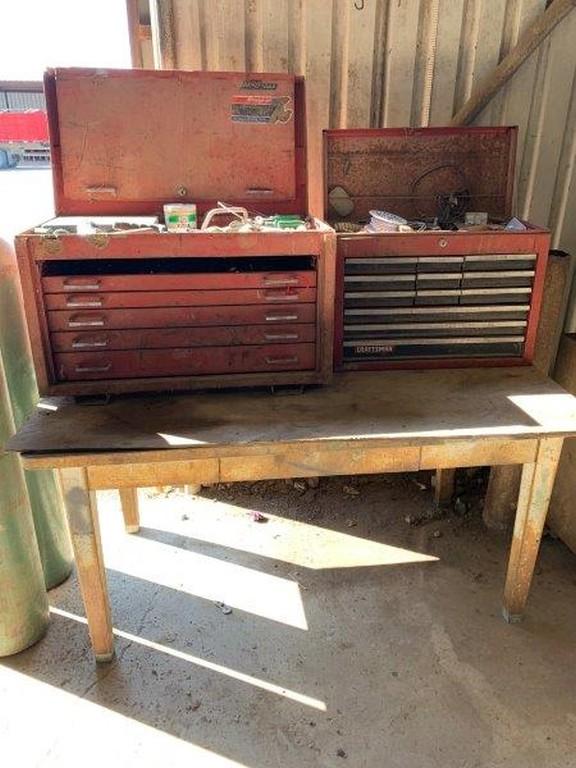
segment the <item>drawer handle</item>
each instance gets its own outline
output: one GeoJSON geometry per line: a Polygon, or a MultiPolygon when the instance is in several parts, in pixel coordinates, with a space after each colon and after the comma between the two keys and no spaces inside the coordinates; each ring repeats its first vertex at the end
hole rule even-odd
{"type": "Polygon", "coordinates": [[[77,280],[78,278],[63,279],[63,285],[66,289],[71,290],[76,290],[80,291],[87,290],[97,290],[100,288],[101,282],[99,279],[91,283],[87,283],[73,282],[73,280],[77,280]]]}
{"type": "Polygon", "coordinates": [[[265,360],[266,364],[285,364],[298,363],[299,361],[298,356],[293,356],[289,357],[284,357],[276,358],[266,357],[265,360]]]}
{"type": "Polygon", "coordinates": [[[80,339],[74,339],[72,343],[72,349],[86,349],[105,348],[108,346],[109,342],[108,338],[104,338],[106,339],[91,341],[84,341],[80,339]]]}
{"type": "Polygon", "coordinates": [[[84,327],[103,327],[105,324],[105,319],[101,317],[82,319],[79,317],[71,317],[67,324],[69,328],[84,327]]]}
{"type": "Polygon", "coordinates": [[[267,286],[272,287],[283,287],[296,286],[300,284],[300,280],[297,278],[283,278],[285,279],[277,278],[263,278],[262,283],[267,286]]]}
{"type": "Polygon", "coordinates": [[[268,341],[291,340],[298,340],[300,337],[298,333],[273,334],[265,333],[264,338],[268,341]]]}
{"type": "Polygon", "coordinates": [[[67,307],[76,308],[103,307],[103,302],[101,298],[92,300],[80,301],[73,299],[67,299],[66,304],[67,307]]]}
{"type": "Polygon", "coordinates": [[[446,248],[448,244],[448,240],[445,238],[440,238],[438,241],[438,245],[442,248],[446,248]]]}
{"type": "Polygon", "coordinates": [[[266,322],[283,321],[297,321],[300,317],[296,314],[291,315],[266,315],[265,318],[266,322]]]}
{"type": "Polygon", "coordinates": [[[100,366],[84,366],[78,365],[74,368],[76,373],[95,373],[106,372],[110,370],[112,366],[111,362],[100,366]]]}
{"type": "Polygon", "coordinates": [[[263,291],[263,297],[265,301],[273,301],[285,303],[291,301],[298,301],[300,297],[298,293],[294,293],[290,294],[282,292],[275,293],[274,291],[263,291]]]}

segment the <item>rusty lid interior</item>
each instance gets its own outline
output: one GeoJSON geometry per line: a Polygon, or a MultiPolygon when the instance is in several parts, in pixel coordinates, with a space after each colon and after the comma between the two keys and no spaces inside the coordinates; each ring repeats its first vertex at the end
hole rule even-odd
{"type": "Polygon", "coordinates": [[[394,129],[366,129],[330,130],[324,132],[325,218],[329,221],[362,221],[368,219],[370,209],[389,211],[411,220],[437,216],[439,197],[457,193],[466,201],[466,210],[487,212],[493,219],[506,219],[511,215],[514,177],[515,150],[517,129],[513,127],[450,127],[446,128],[394,129]],[[350,212],[339,214],[330,203],[330,192],[339,188],[344,191],[347,201],[340,209],[352,208],[350,212]]]}
{"type": "Polygon", "coordinates": [[[307,213],[303,80],[290,75],[138,70],[57,69],[46,72],[45,83],[53,164],[56,213],[72,215],[161,214],[164,202],[196,203],[202,213],[219,201],[236,204],[264,214],[279,212],[307,213]]]}

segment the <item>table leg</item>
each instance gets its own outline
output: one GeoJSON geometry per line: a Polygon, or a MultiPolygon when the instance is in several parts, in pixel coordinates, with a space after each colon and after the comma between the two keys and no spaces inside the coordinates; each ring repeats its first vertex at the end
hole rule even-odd
{"type": "Polygon", "coordinates": [[[97,662],[111,661],[114,653],[112,625],[106,578],[101,544],[95,493],[88,489],[86,469],[80,468],[65,468],[59,470],[64,499],[72,540],[79,582],[85,608],[90,636],[95,657],[97,662]]]}
{"type": "Polygon", "coordinates": [[[137,488],[123,488],[119,490],[121,505],[126,533],[138,533],[140,525],[138,499],[138,492],[137,488]]]}
{"type": "Polygon", "coordinates": [[[454,492],[455,469],[448,469],[437,469],[435,475],[435,502],[437,506],[442,507],[449,505],[451,503],[454,492]]]}
{"type": "Polygon", "coordinates": [[[505,587],[503,613],[506,620],[511,623],[520,621],[526,604],[547,512],[564,438],[546,438],[540,440],[535,463],[523,465],[521,483],[505,587]]]}

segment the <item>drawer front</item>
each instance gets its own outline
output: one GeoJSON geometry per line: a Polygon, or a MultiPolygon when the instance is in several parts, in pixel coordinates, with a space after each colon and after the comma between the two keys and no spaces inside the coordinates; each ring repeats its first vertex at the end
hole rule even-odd
{"type": "Polygon", "coordinates": [[[337,235],[337,249],[340,256],[346,258],[377,256],[442,256],[466,254],[513,254],[534,252],[537,248],[537,235],[529,230],[521,233],[499,232],[469,233],[453,232],[393,233],[376,235],[366,234],[337,235]]]}
{"type": "Polygon", "coordinates": [[[147,378],[159,376],[182,376],[310,370],[315,369],[315,344],[277,344],[258,347],[208,347],[192,349],[174,349],[135,351],[81,352],[58,353],[54,356],[56,375],[59,381],[104,380],[122,378],[147,378]]]}
{"type": "Polygon", "coordinates": [[[165,349],[195,347],[309,343],[315,341],[315,324],[295,324],[293,325],[226,326],[202,328],[173,328],[105,331],[59,332],[51,334],[52,349],[56,352],[93,352],[113,350],[165,349]]]}
{"type": "Polygon", "coordinates": [[[51,332],[108,329],[132,329],[222,326],[257,325],[275,326],[285,324],[316,323],[316,306],[311,304],[280,304],[272,306],[258,305],[210,307],[168,307],[144,309],[131,309],[52,311],[47,312],[49,328],[51,332]]]}
{"type": "Polygon", "coordinates": [[[153,274],[107,275],[83,275],[44,277],[42,281],[42,289],[45,294],[57,293],[76,294],[107,292],[210,290],[254,289],[306,287],[316,287],[316,274],[314,270],[303,271],[244,273],[153,274]]]}
{"type": "Polygon", "coordinates": [[[535,253],[519,254],[486,254],[445,256],[350,258],[344,260],[342,357],[344,362],[495,357],[521,357],[524,353],[537,257],[535,253]]]}
{"type": "Polygon", "coordinates": [[[88,293],[82,292],[70,294],[45,294],[44,299],[48,310],[119,308],[222,306],[234,305],[257,304],[313,303],[316,299],[316,288],[300,288],[296,287],[272,288],[232,290],[165,291],[101,292],[88,293]]]}

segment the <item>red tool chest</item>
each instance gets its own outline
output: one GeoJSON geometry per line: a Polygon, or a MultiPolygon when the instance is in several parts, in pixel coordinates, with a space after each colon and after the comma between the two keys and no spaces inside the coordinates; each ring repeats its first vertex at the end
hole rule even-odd
{"type": "Polygon", "coordinates": [[[57,219],[17,236],[16,243],[37,376],[41,393],[83,395],[219,387],[322,383],[331,375],[335,262],[335,235],[326,224],[307,215],[306,145],[303,80],[289,75],[163,71],[56,69],[45,76],[57,219]],[[220,202],[245,208],[257,215],[296,214],[308,220],[304,231],[170,232],[140,220],[126,223],[127,217],[161,217],[164,203],[196,203],[199,220],[220,202]]]}
{"type": "Polygon", "coordinates": [[[532,359],[550,238],[547,230],[516,220],[513,229],[504,228],[512,213],[516,128],[507,127],[334,130],[324,132],[325,164],[325,219],[338,230],[337,243],[334,362],[336,370],[526,364],[532,359]],[[428,229],[421,231],[357,232],[373,210],[390,212],[408,220],[413,228],[430,224],[439,213],[458,229],[428,229]],[[489,213],[489,224],[455,225],[453,219],[471,212],[489,213]]]}

